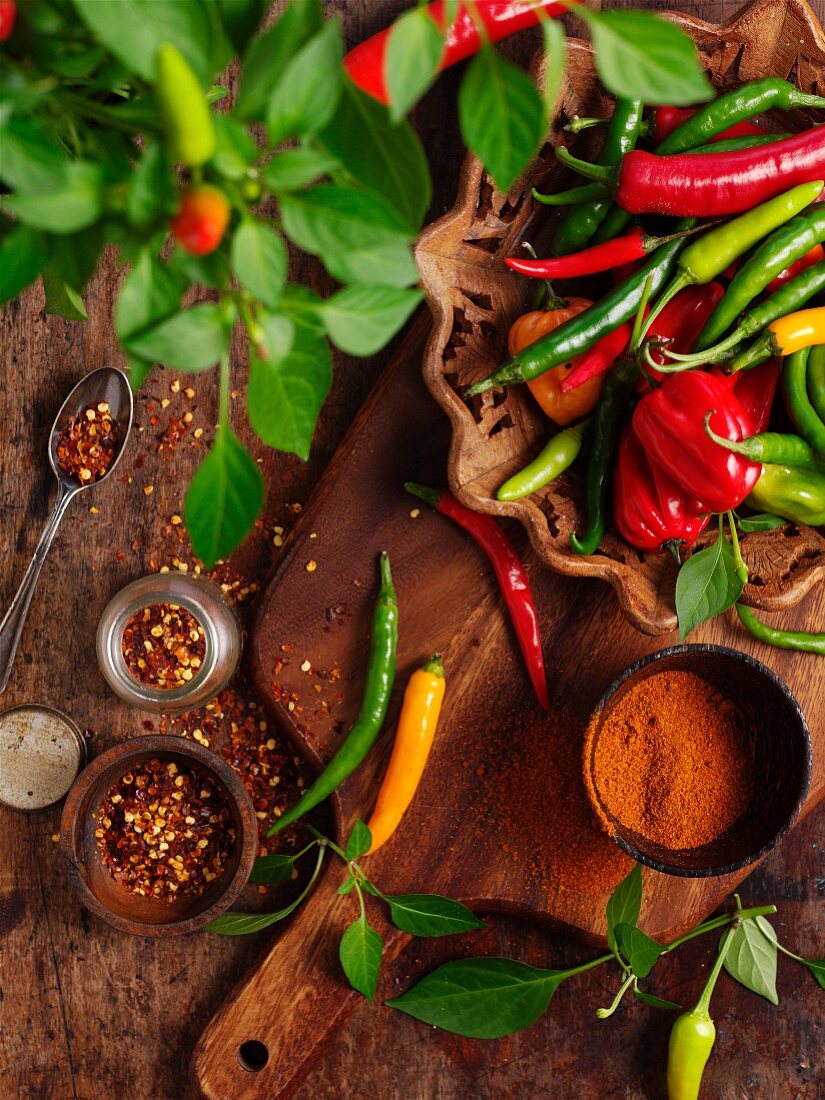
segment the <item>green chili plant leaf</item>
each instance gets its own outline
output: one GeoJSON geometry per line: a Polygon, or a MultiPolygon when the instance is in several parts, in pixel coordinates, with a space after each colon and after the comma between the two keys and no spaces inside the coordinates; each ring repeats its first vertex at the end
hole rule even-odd
{"type": "Polygon", "coordinates": [[[339,886],[337,893],[340,895],[346,895],[352,891],[356,884],[356,877],[351,875],[339,886]]]}
{"type": "Polygon", "coordinates": [[[237,51],[241,52],[258,27],[269,6],[269,0],[216,0],[218,9],[223,26],[237,51]]]}
{"type": "Polygon", "coordinates": [[[541,22],[544,45],[544,59],[545,71],[542,98],[544,103],[545,123],[549,121],[552,116],[558,94],[563,80],[566,67],[566,39],[563,27],[557,20],[546,19],[541,22]]]}
{"type": "Polygon", "coordinates": [[[239,545],[251,529],[264,502],[264,483],[258,464],[226,425],[220,429],[207,456],[196,472],[185,498],[185,522],[196,554],[209,569],[239,545]]]}
{"type": "Polygon", "coordinates": [[[623,958],[627,960],[634,975],[638,978],[644,978],[649,975],[659,957],[665,952],[666,948],[647,935],[633,924],[619,922],[614,929],[614,936],[619,950],[623,958]]]}
{"type": "Polygon", "coordinates": [[[333,118],[342,87],[342,66],[343,48],[340,19],[336,17],[325,22],[321,30],[316,34],[289,60],[268,98],[266,109],[266,120],[270,141],[275,144],[288,136],[316,134],[333,118]]]}
{"type": "Polygon", "coordinates": [[[232,238],[231,251],[232,266],[235,274],[242,287],[263,303],[273,308],[277,306],[287,272],[287,253],[283,239],[270,225],[249,218],[244,220],[232,238]]]}
{"type": "Polygon", "coordinates": [[[307,147],[286,150],[278,154],[262,171],[262,177],[267,186],[276,192],[299,190],[323,176],[327,175],[340,167],[340,162],[328,153],[307,147]]]}
{"type": "Polygon", "coordinates": [[[45,296],[44,312],[49,315],[56,315],[71,321],[84,321],[89,319],[81,293],[72,286],[64,281],[50,266],[43,271],[42,279],[45,296]]]}
{"type": "Polygon", "coordinates": [[[126,206],[127,219],[132,226],[143,228],[171,212],[169,181],[172,169],[167,155],[162,145],[151,137],[145,141],[143,154],[139,159],[132,175],[126,206]]]}
{"type": "Polygon", "coordinates": [[[283,909],[274,913],[264,914],[243,913],[230,911],[223,914],[204,926],[204,931],[222,935],[241,935],[259,931],[290,916],[312,891],[322,866],[326,851],[325,847],[319,847],[315,866],[312,874],[302,893],[291,903],[283,909]]]}
{"type": "Polygon", "coordinates": [[[635,985],[633,991],[638,999],[652,1007],[667,1010],[680,1011],[682,1006],[673,1002],[659,998],[640,989],[635,985]]]}
{"type": "Polygon", "coordinates": [[[370,831],[363,821],[359,819],[355,823],[348,839],[345,850],[345,855],[348,860],[357,860],[368,852],[372,843],[372,837],[370,831]]]}
{"type": "Polygon", "coordinates": [[[729,933],[732,940],[723,964],[728,974],[741,984],[762,996],[773,1004],[779,1004],[776,988],[777,952],[777,937],[772,925],[762,917],[758,923],[754,920],[745,920],[729,933]]]}
{"type": "Polygon", "coordinates": [[[615,953],[619,950],[615,932],[618,924],[636,925],[640,916],[643,891],[642,868],[637,862],[630,872],[616,887],[608,900],[606,909],[608,946],[615,953]]]}
{"type": "Polygon", "coordinates": [[[63,182],[68,162],[66,154],[51,134],[46,131],[38,120],[15,114],[3,124],[0,130],[0,143],[2,147],[2,156],[0,160],[0,178],[10,189],[36,193],[57,189],[63,182]]]}
{"type": "Polygon", "coordinates": [[[126,350],[149,362],[157,362],[185,372],[198,372],[214,366],[229,349],[230,331],[220,307],[213,303],[200,303],[177,313],[146,330],[126,340],[126,350]]]}
{"type": "Polygon", "coordinates": [[[384,898],[390,906],[391,920],[396,927],[413,935],[421,937],[439,937],[486,927],[485,923],[476,917],[474,913],[465,906],[448,898],[433,894],[410,894],[406,895],[389,895],[384,898]]]}
{"type": "Polygon", "coordinates": [[[765,530],[770,530],[782,526],[787,525],[788,521],[782,517],[768,513],[754,515],[741,518],[737,517],[736,522],[738,528],[741,533],[747,533],[765,530]]]}
{"type": "Polygon", "coordinates": [[[328,334],[337,346],[351,355],[368,356],[383,348],[404,324],[423,297],[420,291],[381,286],[355,286],[339,291],[324,301],[318,312],[328,334]]]}
{"type": "Polygon", "coordinates": [[[257,159],[258,147],[245,126],[231,115],[215,114],[214,121],[217,138],[217,147],[211,161],[214,168],[227,179],[238,180],[245,178],[249,168],[257,159]]]}
{"type": "Polygon", "coordinates": [[[16,226],[4,235],[0,241],[0,303],[6,302],[17,295],[36,279],[43,269],[48,259],[48,249],[46,241],[42,234],[26,226],[16,226]]]}
{"type": "Polygon", "coordinates": [[[569,974],[565,971],[542,970],[507,958],[472,958],[448,962],[426,976],[404,994],[385,1003],[423,1022],[466,1037],[485,1039],[498,1038],[529,1026],[545,1012],[556,989],[569,974]]]}
{"type": "Polygon", "coordinates": [[[276,854],[256,857],[249,881],[258,884],[270,884],[286,882],[291,879],[297,854],[276,854]]]}
{"type": "MultiPolygon", "coordinates": [[[[123,282],[115,307],[115,329],[120,340],[125,346],[129,338],[178,312],[186,280],[168,265],[161,263],[148,248],[140,252],[129,274],[123,282]]],[[[153,361],[144,359],[134,353],[129,353],[130,382],[134,390],[138,389],[152,369],[153,361]]]]}
{"type": "Polygon", "coordinates": [[[379,934],[368,924],[366,916],[362,915],[347,928],[342,937],[339,948],[339,958],[345,974],[351,986],[359,992],[368,1000],[373,1000],[379,972],[383,947],[383,942],[379,934]]]}
{"type": "Polygon", "coordinates": [[[825,989],[825,959],[814,959],[799,957],[799,961],[808,969],[821,988],[825,989]]]}
{"type": "Polygon", "coordinates": [[[103,172],[98,164],[77,160],[66,165],[59,181],[43,191],[19,193],[5,198],[3,202],[5,207],[13,212],[20,222],[35,228],[60,235],[73,233],[91,226],[103,214],[103,172]]]}
{"type": "Polygon", "coordinates": [[[507,191],[527,165],[544,137],[545,113],[542,99],[535,85],[523,70],[506,61],[491,47],[487,45],[471,62],[462,82],[459,94],[459,117],[462,136],[466,145],[477,154],[502,191],[507,191]]]}
{"type": "Polygon", "coordinates": [[[684,639],[697,625],[722,613],[737,601],[744,586],[741,578],[737,575],[733,550],[724,532],[720,530],[719,537],[714,545],[694,554],[681,566],[677,578],[675,600],[679,626],[679,639],[684,639]]]}
{"type": "Polygon", "coordinates": [[[435,81],[444,48],[444,34],[425,7],[418,7],[404,14],[395,22],[390,32],[386,50],[385,71],[390,103],[390,116],[393,123],[402,119],[435,81]]]}
{"type": "Polygon", "coordinates": [[[284,12],[268,30],[249,44],[243,57],[241,84],[235,111],[239,118],[251,120],[262,120],[270,94],[288,64],[306,42],[321,29],[323,22],[323,13],[318,0],[303,0],[299,3],[291,3],[284,12]]]}
{"type": "Polygon", "coordinates": [[[712,98],[713,90],[699,63],[695,45],[688,35],[672,23],[650,12],[631,10],[615,10],[595,12],[580,6],[575,13],[588,24],[592,36],[596,66],[602,82],[609,91],[618,96],[641,99],[649,103],[684,106],[704,102],[712,98]]]}

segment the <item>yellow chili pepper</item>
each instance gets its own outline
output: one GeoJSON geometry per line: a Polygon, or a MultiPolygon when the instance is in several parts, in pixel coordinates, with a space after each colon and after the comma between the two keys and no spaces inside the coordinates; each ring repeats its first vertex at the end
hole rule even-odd
{"type": "Polygon", "coordinates": [[[369,853],[373,853],[393,834],[414,796],[424,770],[433,740],[445,691],[444,670],[440,655],[435,655],[412,674],[406,688],[391,758],[368,827],[373,838],[369,853]]]}
{"type": "Polygon", "coordinates": [[[814,307],[795,312],[778,319],[769,325],[761,337],[741,353],[732,361],[729,370],[733,372],[752,366],[774,356],[788,356],[803,349],[825,343],[825,307],[814,307]]]}

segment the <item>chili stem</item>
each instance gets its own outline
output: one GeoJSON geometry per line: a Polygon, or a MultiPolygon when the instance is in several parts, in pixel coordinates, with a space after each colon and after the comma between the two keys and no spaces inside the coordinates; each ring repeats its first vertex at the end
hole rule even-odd
{"type": "Polygon", "coordinates": [[[590,184],[549,195],[539,192],[536,188],[532,188],[532,195],[535,200],[545,205],[560,206],[575,205],[579,203],[608,198],[608,192],[601,184],[590,184]]]}
{"type": "MultiPolygon", "coordinates": [[[[731,927],[725,934],[706,984],[694,1009],[694,1013],[709,1013],[709,1005],[714,988],[733,940],[733,931],[731,927]]],[[[741,920],[741,914],[737,913],[734,918],[741,920]]]]}
{"type": "Polygon", "coordinates": [[[630,971],[616,994],[612,1003],[608,1008],[597,1008],[596,1015],[598,1019],[606,1019],[613,1015],[631,984],[636,980],[635,975],[630,971]]]}
{"type": "Polygon", "coordinates": [[[768,916],[776,913],[777,909],[774,904],[745,910],[740,910],[733,913],[725,914],[707,921],[675,940],[664,949],[663,954],[669,953],[690,940],[706,933],[730,924],[735,919],[752,919],[758,916],[768,916]]]}
{"type": "Polygon", "coordinates": [[[223,355],[220,360],[219,391],[219,424],[222,429],[227,430],[229,426],[229,399],[230,377],[229,359],[227,355],[223,355]]]}
{"type": "Polygon", "coordinates": [[[748,568],[742,556],[735,519],[733,512],[729,510],[727,516],[730,529],[735,564],[735,568],[737,575],[744,585],[748,583],[749,575],[748,568]]]}

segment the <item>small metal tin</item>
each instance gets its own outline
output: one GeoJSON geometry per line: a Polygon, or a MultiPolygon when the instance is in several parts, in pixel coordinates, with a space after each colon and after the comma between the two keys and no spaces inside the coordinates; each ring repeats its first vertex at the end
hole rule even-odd
{"type": "Polygon", "coordinates": [[[79,728],[64,714],[47,706],[35,705],[20,705],[0,713],[0,803],[12,809],[32,812],[46,809],[62,799],[87,761],[86,743],[79,728]]]}

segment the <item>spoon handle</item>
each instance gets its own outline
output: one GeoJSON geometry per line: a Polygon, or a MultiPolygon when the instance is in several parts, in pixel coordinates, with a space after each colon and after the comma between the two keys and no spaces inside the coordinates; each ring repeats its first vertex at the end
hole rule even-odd
{"type": "Polygon", "coordinates": [[[58,495],[51,514],[34,552],[22,582],[0,626],[0,694],[4,691],[7,685],[22,632],[40,572],[67,506],[78,490],[66,486],[59,481],[58,495]]]}

